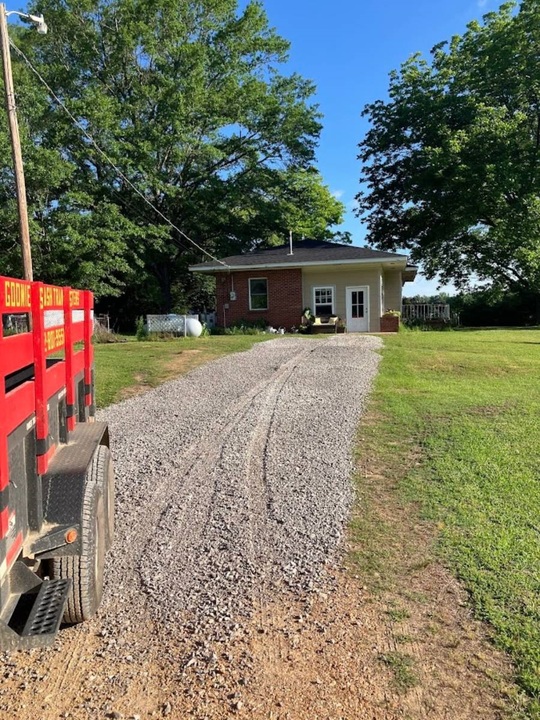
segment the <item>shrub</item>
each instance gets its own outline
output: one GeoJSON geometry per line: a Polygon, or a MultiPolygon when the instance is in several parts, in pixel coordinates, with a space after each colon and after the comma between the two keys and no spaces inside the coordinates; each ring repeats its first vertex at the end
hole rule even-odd
{"type": "Polygon", "coordinates": [[[259,319],[252,321],[242,319],[230,326],[224,329],[224,334],[231,335],[255,335],[265,333],[268,326],[268,322],[266,318],[259,318],[259,319]]]}
{"type": "Polygon", "coordinates": [[[94,344],[107,344],[120,343],[127,342],[126,338],[123,336],[99,326],[95,327],[93,335],[92,340],[94,344]]]}
{"type": "Polygon", "coordinates": [[[436,331],[453,329],[458,323],[442,318],[425,319],[419,318],[411,318],[401,322],[401,327],[411,330],[422,331],[436,331]]]}
{"type": "Polygon", "coordinates": [[[149,332],[142,316],[139,316],[136,321],[136,337],[138,341],[146,340],[149,336],[149,332]]]}

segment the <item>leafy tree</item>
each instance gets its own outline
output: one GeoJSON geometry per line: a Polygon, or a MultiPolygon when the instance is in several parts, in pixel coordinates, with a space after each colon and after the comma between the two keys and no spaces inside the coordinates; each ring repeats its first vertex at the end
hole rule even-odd
{"type": "Polygon", "coordinates": [[[499,288],[493,287],[484,289],[476,290],[470,293],[463,293],[449,299],[452,311],[458,314],[462,325],[471,327],[494,326],[525,326],[534,325],[537,321],[535,314],[535,305],[528,296],[521,293],[504,292],[499,288]]]}
{"type": "MultiPolygon", "coordinates": [[[[320,175],[315,169],[311,168],[307,170],[303,169],[289,173],[290,178],[284,192],[279,193],[275,200],[276,207],[286,229],[291,231],[295,234],[313,239],[326,239],[349,243],[353,240],[348,232],[330,232],[330,226],[341,223],[343,211],[343,204],[332,195],[328,187],[324,185],[320,175]]],[[[283,233],[279,240],[283,242],[283,233]]]]}
{"type": "MultiPolygon", "coordinates": [[[[55,121],[46,92],[26,66],[16,60],[15,55],[13,65],[30,213],[30,224],[35,276],[50,282],[70,283],[75,286],[90,287],[99,293],[118,293],[129,275],[134,262],[128,251],[128,231],[130,224],[116,205],[108,205],[104,198],[98,199],[77,188],[74,179],[75,167],[62,150],[46,139],[55,121]]],[[[7,124],[2,108],[0,114],[0,273],[18,276],[22,273],[22,265],[20,256],[18,219],[7,124]]],[[[18,45],[23,45],[30,31],[11,26],[10,34],[18,45]]]]}
{"type": "MultiPolygon", "coordinates": [[[[165,309],[189,302],[189,296],[200,292],[199,281],[188,277],[187,265],[205,257],[148,205],[140,194],[209,253],[220,255],[250,247],[253,241],[267,242],[288,228],[290,190],[299,171],[311,169],[321,125],[319,113],[311,100],[314,90],[312,83],[295,74],[285,77],[278,69],[287,58],[288,44],[270,28],[260,2],[251,2],[239,13],[236,0],[39,0],[39,11],[44,13],[51,32],[43,38],[28,30],[17,31],[17,41],[62,101],[105,152],[106,158],[47,94],[30,71],[14,54],[27,165],[37,273],[46,279],[91,286],[103,295],[128,294],[165,309]]],[[[309,188],[321,230],[341,219],[342,206],[319,200],[327,191],[319,177],[309,188]]],[[[9,250],[4,265],[14,267],[14,218],[0,232],[0,249],[9,250]]],[[[6,153],[4,169],[0,161],[0,197],[13,193],[6,153]]],[[[8,142],[0,127],[0,150],[8,142]]]]}
{"type": "Polygon", "coordinates": [[[360,211],[367,219],[370,240],[382,249],[409,248],[413,261],[421,262],[428,277],[440,273],[442,282],[454,281],[459,287],[466,287],[472,275],[494,285],[538,296],[540,289],[540,72],[537,49],[540,43],[540,5],[534,0],[523,0],[517,12],[515,3],[505,3],[499,11],[486,14],[482,23],[471,22],[465,34],[433,48],[430,63],[417,54],[405,62],[399,72],[391,73],[389,99],[368,105],[364,111],[372,125],[360,146],[366,190],[358,195],[360,211]]]}
{"type": "Polygon", "coordinates": [[[427,296],[429,295],[417,295],[403,298],[403,304],[449,304],[454,296],[450,296],[449,294],[445,293],[438,293],[438,294],[427,296]]]}

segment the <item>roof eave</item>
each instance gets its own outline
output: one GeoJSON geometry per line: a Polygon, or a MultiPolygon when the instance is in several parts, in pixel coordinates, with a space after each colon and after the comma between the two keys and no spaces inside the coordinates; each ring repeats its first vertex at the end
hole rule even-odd
{"type": "Polygon", "coordinates": [[[281,263],[265,263],[249,265],[238,265],[214,266],[206,267],[194,265],[188,267],[189,271],[195,272],[210,273],[249,270],[281,269],[286,268],[294,269],[294,268],[326,266],[369,264],[387,264],[398,265],[405,269],[407,262],[406,256],[396,254],[394,257],[386,258],[367,258],[344,260],[308,261],[295,263],[291,262],[281,263]]]}
{"type": "Polygon", "coordinates": [[[402,277],[403,283],[408,282],[412,282],[415,280],[418,273],[418,268],[413,266],[408,266],[403,270],[402,277]]]}

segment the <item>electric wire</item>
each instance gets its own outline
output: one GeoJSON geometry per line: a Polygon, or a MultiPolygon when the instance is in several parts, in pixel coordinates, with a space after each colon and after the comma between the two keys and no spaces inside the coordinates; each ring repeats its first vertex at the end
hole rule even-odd
{"type": "MultiPolygon", "coordinates": [[[[105,152],[101,148],[94,139],[74,116],[63,102],[55,93],[50,86],[30,60],[18,46],[9,38],[10,45],[15,51],[24,61],[44,86],[53,100],[61,107],[75,125],[79,129],[95,148],[115,171],[143,200],[157,214],[172,228],[196,248],[214,261],[225,267],[229,267],[226,263],[216,257],[206,250],[179,228],[156,207],[131,181],[105,152]]],[[[176,243],[181,247],[183,245],[176,243]]]]}

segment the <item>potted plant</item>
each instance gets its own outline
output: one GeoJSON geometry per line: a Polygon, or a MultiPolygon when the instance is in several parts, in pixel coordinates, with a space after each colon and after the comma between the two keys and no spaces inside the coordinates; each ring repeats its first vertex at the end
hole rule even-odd
{"type": "Polygon", "coordinates": [[[398,332],[401,314],[399,311],[389,309],[384,312],[381,318],[381,332],[398,332]]]}
{"type": "Polygon", "coordinates": [[[303,311],[301,319],[301,323],[300,330],[301,332],[310,333],[313,324],[315,319],[314,315],[313,315],[310,307],[306,307],[303,311]]]}

